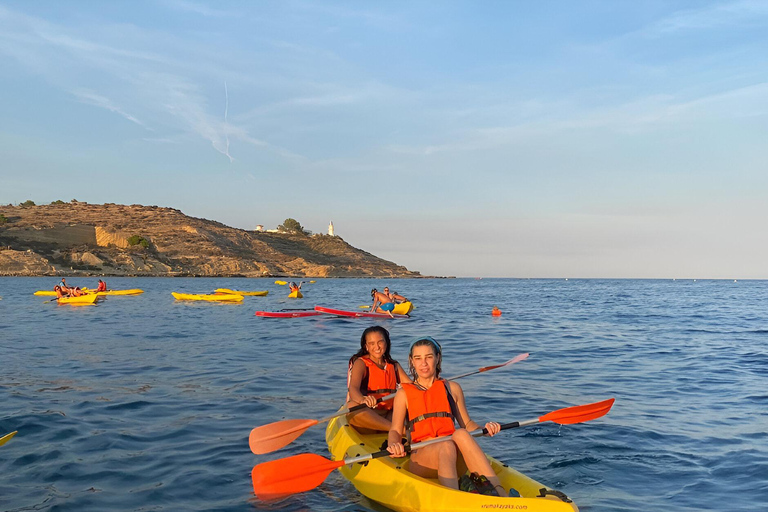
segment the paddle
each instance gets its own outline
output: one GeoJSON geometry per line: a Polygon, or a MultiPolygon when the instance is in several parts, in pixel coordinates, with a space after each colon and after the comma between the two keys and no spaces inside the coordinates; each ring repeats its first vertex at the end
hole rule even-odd
{"type": "MultiPolygon", "coordinates": [[[[264,500],[274,499],[313,489],[322,483],[333,470],[348,465],[391,455],[386,449],[376,452],[345,459],[340,461],[333,461],[315,454],[302,454],[259,464],[252,469],[252,477],[254,492],[259,499],[264,500]]],[[[561,424],[574,424],[588,421],[604,416],[610,409],[616,399],[612,398],[607,400],[590,404],[569,407],[551,412],[541,417],[525,421],[508,423],[501,425],[501,430],[516,428],[549,421],[561,424]]],[[[433,444],[449,440],[452,436],[443,436],[406,447],[406,453],[433,444]]],[[[487,429],[479,429],[471,433],[477,437],[487,434],[487,429]]]]}
{"type": "Polygon", "coordinates": [[[17,431],[14,431],[0,438],[0,446],[4,445],[6,443],[12,439],[17,433],[17,431]]]}
{"type": "MultiPolygon", "coordinates": [[[[346,407],[333,414],[318,420],[305,419],[284,420],[253,428],[249,436],[249,445],[254,454],[266,454],[277,450],[287,445],[300,436],[308,429],[313,426],[328,421],[333,418],[366,408],[367,404],[359,404],[350,408],[346,407]]],[[[527,358],[530,354],[524,353],[504,363],[486,367],[454,377],[447,379],[452,380],[514,364],[527,358]]],[[[377,399],[378,403],[394,396],[394,393],[377,399]]]]}

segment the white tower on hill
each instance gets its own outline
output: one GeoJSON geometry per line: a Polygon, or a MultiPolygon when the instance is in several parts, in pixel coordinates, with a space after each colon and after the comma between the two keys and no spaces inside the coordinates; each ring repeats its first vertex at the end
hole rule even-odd
{"type": "Polygon", "coordinates": [[[328,231],[328,235],[332,236],[336,236],[334,234],[334,228],[332,220],[329,224],[328,231]]]}

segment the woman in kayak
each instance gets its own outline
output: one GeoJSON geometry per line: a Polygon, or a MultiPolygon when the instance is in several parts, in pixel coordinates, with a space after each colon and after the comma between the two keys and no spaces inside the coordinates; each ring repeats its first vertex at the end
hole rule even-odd
{"type": "Polygon", "coordinates": [[[393,360],[390,354],[391,344],[388,330],[380,326],[373,326],[366,329],[361,336],[360,350],[351,357],[349,362],[347,406],[351,407],[364,403],[368,408],[349,414],[349,423],[365,433],[369,431],[380,431],[387,432],[391,429],[392,399],[377,404],[377,399],[396,392],[398,383],[410,383],[411,380],[397,361],[393,360]]]}
{"type": "MultiPolygon", "coordinates": [[[[467,411],[462,388],[456,383],[439,379],[441,367],[441,347],[432,337],[421,337],[412,343],[409,353],[409,366],[414,380],[412,384],[404,384],[397,393],[393,403],[392,426],[389,432],[387,449],[394,458],[406,456],[402,438],[404,433],[402,425],[406,425],[411,444],[437,437],[450,436],[451,440],[430,445],[417,449],[411,453],[409,469],[414,474],[427,478],[437,477],[441,484],[452,489],[459,489],[458,475],[467,471],[484,476],[499,496],[508,496],[482,450],[470,433],[481,428],[478,424],[471,420],[467,411]],[[461,428],[455,429],[454,420],[461,428]]],[[[491,437],[500,431],[500,423],[489,422],[484,425],[491,437]]]]}
{"type": "Polygon", "coordinates": [[[388,297],[392,302],[396,304],[404,302],[408,302],[407,298],[399,294],[395,291],[390,291],[388,287],[385,287],[383,291],[388,297]]]}

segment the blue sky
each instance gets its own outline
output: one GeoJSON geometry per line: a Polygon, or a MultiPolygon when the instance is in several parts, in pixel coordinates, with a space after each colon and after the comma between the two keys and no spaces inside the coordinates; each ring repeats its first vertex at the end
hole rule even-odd
{"type": "Polygon", "coordinates": [[[0,8],[0,204],[68,200],[167,206],[240,228],[273,227],[292,216],[310,230],[323,233],[332,219],[337,233],[353,245],[428,275],[544,277],[768,278],[768,229],[768,10],[767,1],[500,2],[209,2],[178,0],[115,2],[5,0],[0,8]]]}

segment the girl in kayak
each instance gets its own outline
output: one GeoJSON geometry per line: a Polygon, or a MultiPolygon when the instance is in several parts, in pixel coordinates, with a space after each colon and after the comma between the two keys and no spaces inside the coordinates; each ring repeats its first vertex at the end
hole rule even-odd
{"type": "Polygon", "coordinates": [[[371,431],[389,431],[391,427],[392,398],[377,404],[377,399],[396,392],[398,383],[410,383],[411,380],[397,361],[393,360],[390,354],[391,344],[388,330],[380,326],[373,326],[366,329],[361,336],[360,350],[351,357],[349,362],[347,406],[351,407],[364,403],[368,408],[349,414],[349,423],[365,434],[371,431]]]}
{"type": "MultiPolygon", "coordinates": [[[[407,425],[411,444],[437,437],[450,436],[451,440],[419,448],[411,453],[409,469],[414,474],[427,478],[437,477],[441,484],[452,489],[459,489],[458,475],[467,471],[485,476],[499,496],[508,496],[482,450],[469,432],[482,428],[471,419],[467,411],[462,389],[459,384],[440,379],[441,363],[441,347],[432,337],[417,338],[412,344],[409,353],[409,366],[414,380],[412,384],[404,384],[397,393],[393,403],[392,426],[389,432],[387,449],[394,458],[406,456],[402,438],[404,433],[403,425],[407,425]],[[454,420],[461,428],[455,429],[454,420]]],[[[499,432],[501,427],[499,423],[489,422],[484,425],[491,437],[499,432]]]]}

